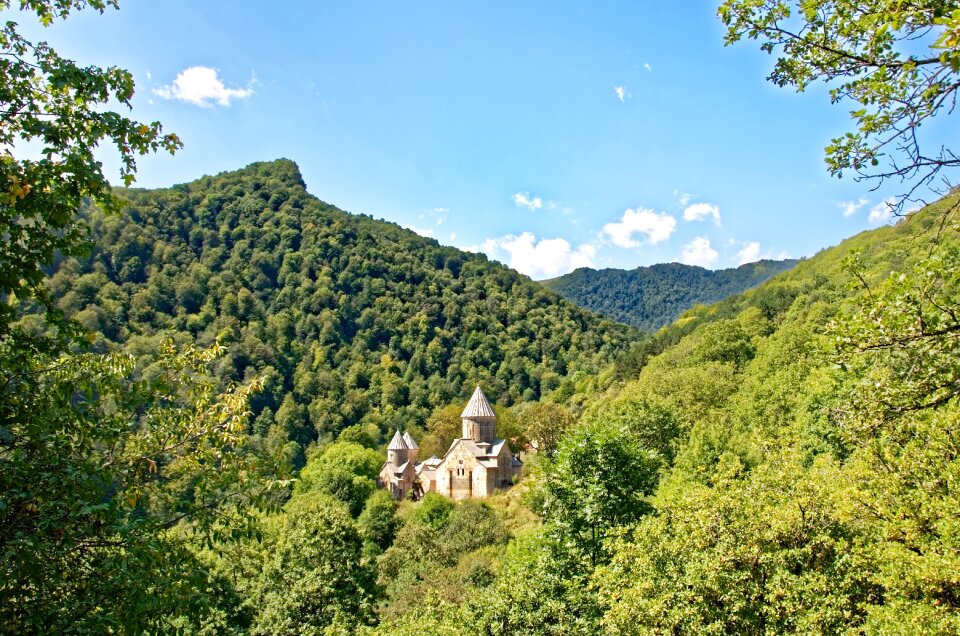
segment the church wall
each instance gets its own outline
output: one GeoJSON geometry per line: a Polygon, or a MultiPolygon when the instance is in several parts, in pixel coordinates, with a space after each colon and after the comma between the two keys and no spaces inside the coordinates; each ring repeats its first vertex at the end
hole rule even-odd
{"type": "Polygon", "coordinates": [[[513,485],[514,471],[512,464],[513,457],[507,444],[504,444],[498,456],[498,466],[496,478],[496,488],[503,488],[513,485]]]}
{"type": "Polygon", "coordinates": [[[413,487],[416,476],[415,471],[412,465],[408,463],[402,475],[398,478],[396,475],[397,466],[388,462],[384,465],[379,474],[378,479],[379,484],[391,492],[396,499],[403,499],[408,496],[413,487]]]}
{"type": "Polygon", "coordinates": [[[461,499],[475,497],[486,497],[489,493],[487,486],[487,472],[483,466],[479,464],[471,452],[462,444],[456,442],[436,470],[437,482],[437,492],[455,499],[461,499]]]}

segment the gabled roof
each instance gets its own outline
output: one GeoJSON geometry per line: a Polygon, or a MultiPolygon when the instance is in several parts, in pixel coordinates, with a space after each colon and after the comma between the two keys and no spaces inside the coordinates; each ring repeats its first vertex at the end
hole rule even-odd
{"type": "Polygon", "coordinates": [[[489,459],[496,462],[501,450],[507,440],[500,439],[495,440],[493,445],[482,443],[466,438],[458,438],[453,441],[449,450],[445,454],[443,460],[448,457],[455,447],[462,446],[466,448],[476,459],[481,460],[489,459]]]}
{"type": "Polygon", "coordinates": [[[496,414],[486,397],[478,385],[461,415],[461,418],[495,418],[496,414]]]}
{"type": "Polygon", "coordinates": [[[389,445],[388,446],[388,450],[405,450],[410,449],[406,442],[404,438],[398,430],[393,437],[389,445]]]}
{"type": "Polygon", "coordinates": [[[414,450],[418,450],[420,448],[415,441],[409,433],[410,432],[404,432],[403,437],[402,435],[403,440],[406,444],[408,449],[414,450]]]}
{"type": "Polygon", "coordinates": [[[441,463],[441,460],[434,456],[423,462],[418,463],[416,466],[416,471],[419,476],[424,471],[432,472],[436,470],[437,466],[441,463]]]}
{"type": "Polygon", "coordinates": [[[441,459],[435,456],[431,456],[431,457],[424,461],[419,463],[418,467],[434,468],[441,463],[441,459]]]}

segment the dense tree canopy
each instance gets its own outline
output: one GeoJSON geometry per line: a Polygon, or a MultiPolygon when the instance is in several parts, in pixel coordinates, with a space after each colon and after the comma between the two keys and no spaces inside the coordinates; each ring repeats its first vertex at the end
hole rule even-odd
{"type": "Polygon", "coordinates": [[[96,346],[105,350],[119,346],[138,355],[150,352],[159,333],[202,343],[223,342],[228,351],[218,370],[224,381],[263,375],[265,388],[252,401],[254,433],[284,435],[303,446],[316,438],[330,438],[352,424],[372,425],[376,431],[422,427],[435,409],[462,400],[478,382],[497,404],[505,407],[557,392],[569,397],[578,391],[579,376],[588,378],[624,350],[633,333],[579,309],[526,278],[479,255],[444,247],[395,225],[341,212],[309,195],[294,162],[280,160],[158,191],[127,191],[128,204],[122,217],[88,209],[96,247],[88,257],[60,260],[48,281],[59,308],[98,334],[96,346]]]}
{"type": "Polygon", "coordinates": [[[955,633],[960,613],[956,584],[960,511],[953,485],[958,477],[956,314],[958,257],[956,228],[943,222],[943,213],[957,203],[950,198],[900,224],[865,233],[820,254],[758,289],[711,306],[695,308],[657,335],[636,375],[623,385],[593,397],[551,461],[531,459],[525,476],[529,502],[541,513],[543,526],[511,544],[491,584],[460,597],[428,596],[419,608],[385,616],[378,633],[454,632],[465,627],[492,633],[555,634],[955,633]]]}
{"type": "Polygon", "coordinates": [[[710,304],[745,291],[794,266],[797,261],[788,259],[779,261],[763,260],[736,268],[712,271],[699,267],[677,263],[661,264],[629,270],[580,268],[568,274],[542,282],[545,286],[583,307],[614,320],[653,332],[673,322],[684,312],[698,304],[710,304]]]}
{"type": "Polygon", "coordinates": [[[90,220],[81,209],[91,201],[114,213],[121,205],[94,153],[99,145],[110,144],[118,151],[122,181],[132,183],[138,155],[181,147],[176,135],[163,134],[159,123],[143,124],[112,109],[130,106],[134,90],[132,75],[123,69],[86,66],[60,56],[49,44],[25,40],[14,18],[37,19],[45,26],[86,8],[101,12],[118,4],[111,0],[2,0],[6,21],[0,29],[0,141],[5,149],[0,161],[0,630],[13,633],[138,633],[199,624],[214,611],[217,582],[195,558],[183,536],[209,542],[250,529],[252,503],[274,501],[264,477],[271,473],[269,455],[247,444],[248,398],[260,385],[252,376],[241,383],[221,383],[210,374],[213,360],[225,351],[211,341],[203,349],[158,339],[149,356],[83,351],[88,339],[81,326],[62,317],[43,283],[44,274],[57,259],[85,253],[90,220]]]}

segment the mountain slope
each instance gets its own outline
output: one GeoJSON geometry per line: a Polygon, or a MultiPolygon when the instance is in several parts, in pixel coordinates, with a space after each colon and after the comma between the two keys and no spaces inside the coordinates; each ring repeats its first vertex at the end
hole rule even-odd
{"type": "Polygon", "coordinates": [[[715,271],[677,263],[661,264],[629,270],[580,268],[569,274],[542,282],[545,286],[583,307],[617,321],[653,331],[676,320],[683,312],[698,304],[709,304],[749,289],[796,265],[796,260],[763,260],[735,268],[715,271]]]}
{"type": "Polygon", "coordinates": [[[960,311],[960,196],[954,195],[895,224],[862,233],[818,254],[755,289],[708,306],[697,306],[640,344],[633,365],[620,369],[628,381],[588,401],[578,427],[561,442],[556,461],[526,482],[546,526],[537,536],[516,541],[492,586],[457,603],[429,602],[392,622],[381,624],[377,633],[406,634],[464,630],[545,633],[540,624],[565,633],[734,633],[738,634],[907,633],[952,634],[960,632],[960,494],[955,486],[960,480],[960,311]],[[636,488],[621,488],[639,476],[656,483],[639,502],[636,488]],[[625,520],[630,504],[640,511],[625,520]]]}
{"type": "Polygon", "coordinates": [[[569,374],[593,375],[625,348],[632,331],[589,314],[515,272],[478,255],[443,246],[390,223],[345,213],[308,194],[295,163],[281,159],[162,190],[125,190],[129,203],[124,214],[111,216],[89,210],[94,246],[88,259],[59,261],[50,272],[49,285],[61,308],[100,335],[99,348],[122,346],[138,355],[154,348],[162,337],[193,338],[203,345],[218,339],[229,347],[218,373],[225,379],[241,379],[251,374],[265,375],[266,387],[253,403],[255,432],[264,433],[275,426],[302,444],[360,422],[381,428],[420,425],[432,410],[464,396],[479,382],[492,399],[503,405],[535,399],[560,388],[568,395],[575,390],[569,374]]]}

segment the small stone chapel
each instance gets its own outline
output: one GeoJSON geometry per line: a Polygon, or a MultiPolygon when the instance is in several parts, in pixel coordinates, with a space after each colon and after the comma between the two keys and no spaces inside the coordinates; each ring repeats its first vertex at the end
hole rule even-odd
{"type": "Polygon", "coordinates": [[[496,438],[496,413],[478,385],[462,413],[462,437],[454,440],[442,459],[433,457],[418,463],[419,448],[409,434],[396,432],[388,447],[388,456],[379,476],[380,485],[389,490],[398,500],[407,497],[411,491],[416,499],[428,492],[437,492],[453,499],[482,498],[491,495],[495,489],[508,488],[521,473],[523,465],[511,452],[506,440],[496,438]]]}

